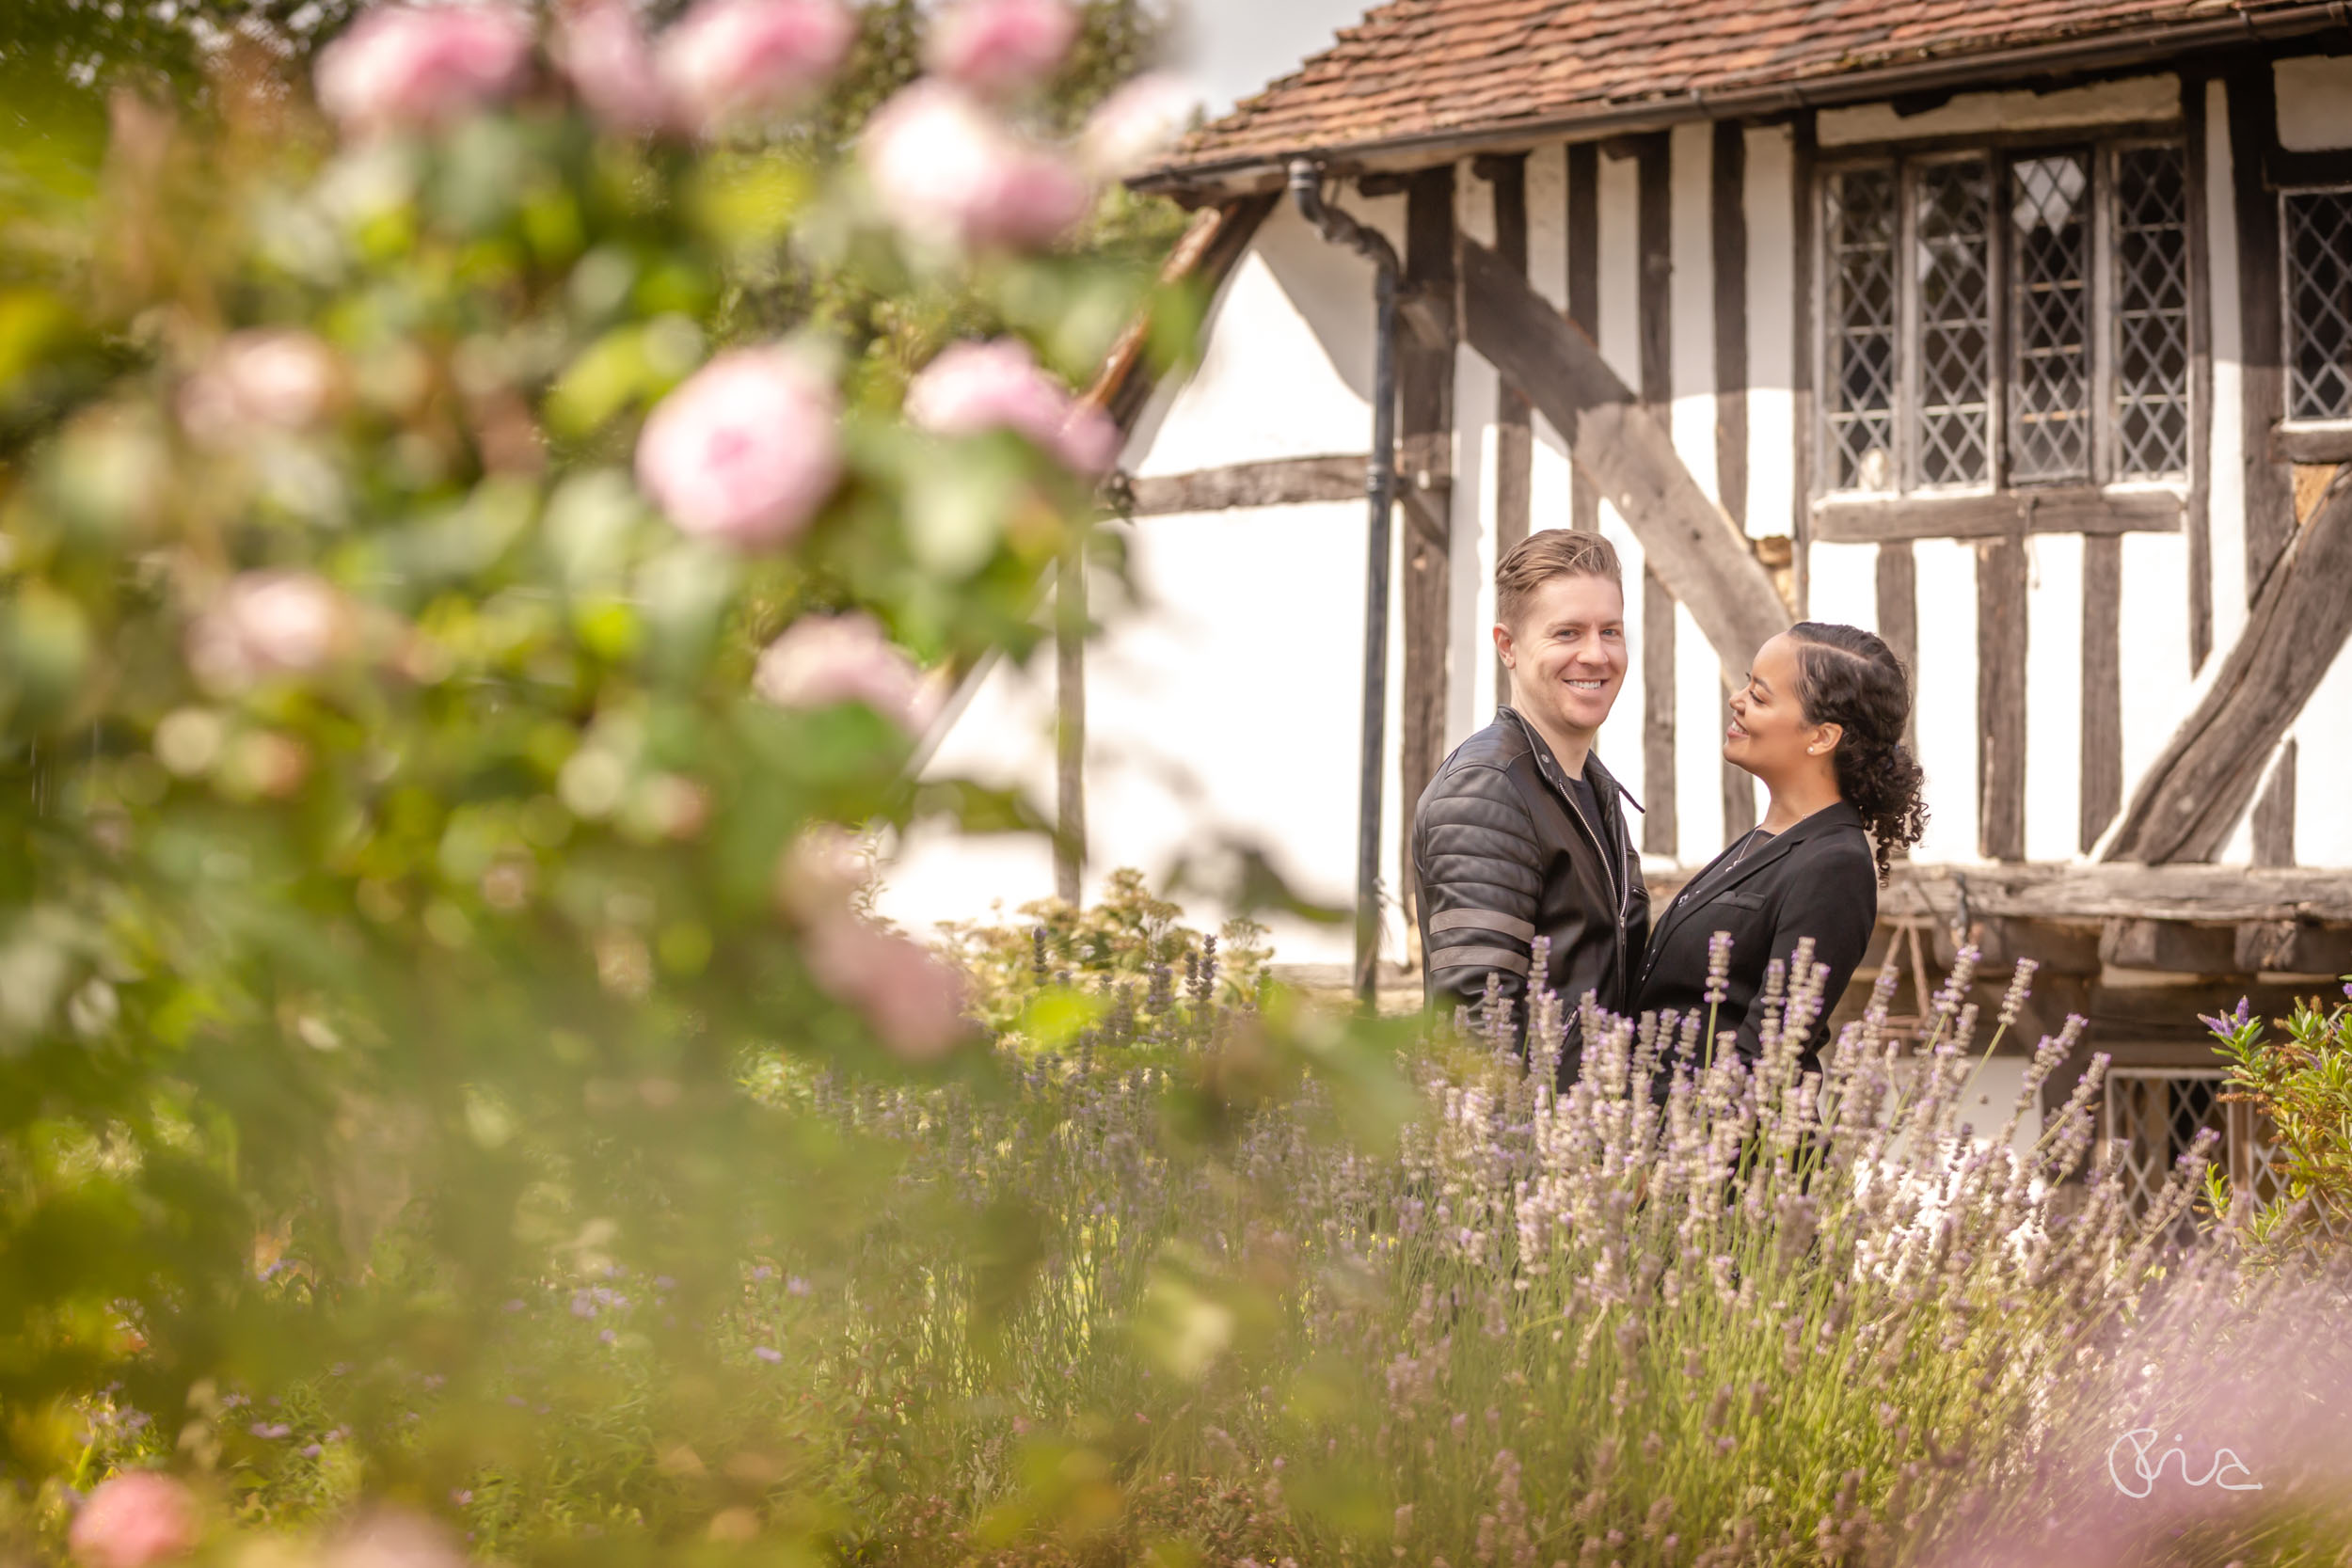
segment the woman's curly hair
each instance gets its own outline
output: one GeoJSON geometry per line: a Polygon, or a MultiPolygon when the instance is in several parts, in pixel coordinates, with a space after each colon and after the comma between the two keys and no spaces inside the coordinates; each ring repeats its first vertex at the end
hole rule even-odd
{"type": "Polygon", "coordinates": [[[1917,844],[1927,820],[1922,768],[1903,741],[1912,701],[1908,672],[1888,645],[1875,634],[1846,625],[1804,621],[1791,628],[1799,668],[1797,697],[1807,723],[1838,723],[1844,731],[1833,755],[1836,782],[1843,796],[1860,811],[1872,839],[1882,885],[1887,882],[1894,847],[1917,844]]]}

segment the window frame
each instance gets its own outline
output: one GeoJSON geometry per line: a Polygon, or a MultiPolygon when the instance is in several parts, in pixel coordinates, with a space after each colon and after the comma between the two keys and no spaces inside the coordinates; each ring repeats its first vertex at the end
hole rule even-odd
{"type": "Polygon", "coordinates": [[[2282,184],[2275,191],[2272,210],[2277,224],[2280,302],[2280,417],[2275,429],[2284,437],[2306,433],[2335,436],[2352,433],[2352,409],[2343,415],[2321,419],[2296,418],[2292,413],[2296,327],[2295,312],[2295,281],[2287,203],[2292,197],[2314,195],[2352,195],[2352,178],[2333,181],[2302,181],[2282,184]]]}
{"type": "MultiPolygon", "coordinates": [[[[1923,138],[1818,151],[1808,194],[1811,231],[1810,353],[1815,397],[1806,433],[1811,503],[1848,507],[2107,496],[2187,498],[2202,478],[2210,455],[2187,439],[2185,470],[2169,476],[2119,477],[2121,451],[2116,378],[2121,323],[2117,281],[2117,155],[2126,149],[2156,146],[2180,152],[2184,175],[2184,224],[2192,225],[2200,210],[2205,171],[2182,122],[2167,120],[1923,138]],[[2013,322],[2011,232],[2006,221],[2013,166],[2019,159],[2065,151],[2088,152],[2090,172],[2090,275],[2086,281],[2092,420],[2088,478],[2019,483],[2011,477],[2009,421],[2013,322]],[[1924,485],[1918,480],[1921,352],[1915,170],[1926,163],[1986,159],[1991,195],[1987,230],[1990,383],[1988,388],[1986,480],[1980,483],[1924,485]],[[1830,417],[1837,323],[1830,314],[1836,289],[1829,228],[1831,182],[1845,172],[1867,168],[1891,169],[1897,184],[1896,404],[1893,412],[1895,487],[1883,490],[1838,487],[1830,417]]],[[[2185,289],[2183,418],[2192,437],[2211,391],[2198,370],[2194,346],[2208,328],[2208,269],[2202,247],[2190,232],[2181,257],[2185,289]]],[[[2327,424],[2329,431],[2352,427],[2349,420],[2327,424]]]]}

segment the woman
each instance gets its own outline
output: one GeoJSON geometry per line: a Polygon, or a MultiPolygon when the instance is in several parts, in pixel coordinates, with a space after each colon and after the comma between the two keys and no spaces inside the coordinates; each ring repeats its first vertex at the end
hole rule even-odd
{"type": "Polygon", "coordinates": [[[1814,961],[1829,966],[1816,1022],[1801,1053],[1804,1068],[1815,1069],[1831,1034],[1826,1022],[1869,942],[1893,848],[1917,843],[1925,821],[1921,769],[1902,741],[1912,700],[1901,662],[1878,636],[1848,626],[1805,622],[1767,641],[1756,657],[1745,686],[1732,695],[1724,756],[1765,784],[1771,804],[1759,827],[1724,848],[1658,917],[1635,990],[1634,1013],[1671,1009],[1708,1024],[1711,940],[1719,931],[1730,935],[1728,968],[1713,1015],[1714,1033],[1735,1032],[1738,1052],[1752,1061],[1759,1054],[1766,969],[1776,958],[1786,965],[1801,938],[1814,939],[1814,961]]]}

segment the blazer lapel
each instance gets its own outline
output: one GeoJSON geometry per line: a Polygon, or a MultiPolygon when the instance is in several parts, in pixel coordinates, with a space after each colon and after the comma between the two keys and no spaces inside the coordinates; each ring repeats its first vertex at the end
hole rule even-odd
{"type": "MultiPolygon", "coordinates": [[[[1693,900],[1678,895],[1652,940],[1653,948],[1661,947],[1670,931],[1695,910],[1753,877],[1791,851],[1796,845],[1820,832],[1846,823],[1860,826],[1860,814],[1850,802],[1840,800],[1788,828],[1768,845],[1751,853],[1710,889],[1706,899],[1693,900]]],[[[1694,884],[1715,863],[1710,862],[1708,866],[1690,879],[1694,884]]]]}

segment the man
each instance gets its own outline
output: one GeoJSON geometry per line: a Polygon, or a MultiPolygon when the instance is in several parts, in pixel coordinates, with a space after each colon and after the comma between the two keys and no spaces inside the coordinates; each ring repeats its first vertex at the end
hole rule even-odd
{"type": "Polygon", "coordinates": [[[1479,1002],[1491,977],[1514,1006],[1516,1031],[1523,1042],[1534,939],[1549,939],[1546,982],[1571,1014],[1559,1081],[1572,1082],[1581,1060],[1575,1011],[1587,990],[1607,1009],[1624,1012],[1647,935],[1650,903],[1619,799],[1626,794],[1592,751],[1629,668],[1620,562],[1612,546],[1598,534],[1553,529],[1534,533],[1511,550],[1498,567],[1495,646],[1508,674],[1509,697],[1493,721],[1449,754],[1417,805],[1412,842],[1426,999],[1440,1008],[1479,1002]]]}

